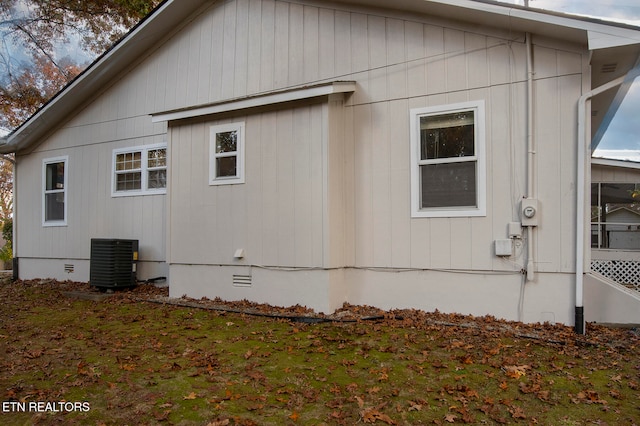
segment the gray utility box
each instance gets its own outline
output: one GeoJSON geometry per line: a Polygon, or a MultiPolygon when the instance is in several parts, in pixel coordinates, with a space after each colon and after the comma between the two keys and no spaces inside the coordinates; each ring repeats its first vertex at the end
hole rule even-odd
{"type": "Polygon", "coordinates": [[[91,239],[90,278],[90,285],[100,289],[108,289],[127,288],[135,286],[137,281],[136,276],[138,257],[138,240],[116,239],[91,239]]]}

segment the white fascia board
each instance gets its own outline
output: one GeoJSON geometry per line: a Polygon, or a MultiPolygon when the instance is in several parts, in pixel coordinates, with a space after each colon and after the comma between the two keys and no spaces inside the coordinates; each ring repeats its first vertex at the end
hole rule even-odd
{"type": "Polygon", "coordinates": [[[263,94],[256,95],[230,100],[208,105],[197,106],[192,108],[155,113],[151,114],[153,122],[173,121],[240,110],[314,98],[332,95],[333,94],[354,92],[356,88],[356,83],[352,81],[337,81],[329,83],[312,86],[306,86],[263,94]]]}
{"type": "Polygon", "coordinates": [[[591,30],[587,30],[589,50],[594,50],[622,46],[636,44],[640,44],[640,28],[638,31],[628,30],[626,32],[613,30],[625,30],[620,28],[610,27],[611,31],[605,33],[601,31],[591,30]]]}
{"type": "Polygon", "coordinates": [[[627,169],[640,169],[640,162],[629,161],[623,160],[609,159],[605,158],[591,157],[591,165],[596,165],[614,167],[622,168],[627,169]]]}
{"type": "Polygon", "coordinates": [[[529,9],[522,7],[511,7],[507,4],[485,3],[480,1],[460,0],[428,0],[428,2],[456,6],[476,11],[495,14],[542,24],[550,24],[556,26],[586,31],[589,49],[592,50],[640,43],[640,28],[626,25],[622,26],[615,25],[615,23],[602,20],[595,21],[595,17],[591,20],[587,17],[575,16],[549,11],[529,9]]]}

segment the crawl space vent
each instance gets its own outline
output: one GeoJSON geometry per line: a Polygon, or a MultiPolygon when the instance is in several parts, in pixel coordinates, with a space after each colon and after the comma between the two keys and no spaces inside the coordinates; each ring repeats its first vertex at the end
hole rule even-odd
{"type": "Polygon", "coordinates": [[[252,285],[252,276],[250,275],[246,275],[234,274],[233,277],[233,286],[238,287],[251,287],[252,285]]]}

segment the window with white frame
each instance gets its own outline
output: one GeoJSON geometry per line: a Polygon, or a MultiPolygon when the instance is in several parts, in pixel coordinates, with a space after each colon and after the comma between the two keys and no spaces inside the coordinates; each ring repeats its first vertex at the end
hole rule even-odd
{"type": "Polygon", "coordinates": [[[244,183],[244,123],[232,123],[212,126],[210,130],[209,173],[209,184],[214,185],[237,184],[244,183]]]}
{"type": "Polygon", "coordinates": [[[113,150],[113,169],[112,192],[112,196],[126,196],[159,194],[166,193],[167,165],[167,151],[166,144],[157,144],[131,148],[119,149],[113,150]]]}
{"type": "Polygon", "coordinates": [[[43,226],[65,226],[67,223],[67,208],[68,156],[45,159],[43,162],[43,226]]]}
{"type": "Polygon", "coordinates": [[[484,105],[483,100],[435,107],[417,108],[411,110],[411,165],[412,217],[439,217],[482,216],[486,215],[486,191],[484,105]]]}

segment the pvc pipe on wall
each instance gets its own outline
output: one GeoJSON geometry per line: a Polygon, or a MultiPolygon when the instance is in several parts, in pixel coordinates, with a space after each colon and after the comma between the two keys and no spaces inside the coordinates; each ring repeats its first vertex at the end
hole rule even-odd
{"type": "MultiPolygon", "coordinates": [[[[531,37],[531,33],[526,33],[527,67],[527,161],[527,191],[526,198],[536,198],[534,193],[535,189],[534,181],[535,177],[535,154],[533,134],[533,130],[534,126],[533,121],[533,50],[531,37]]],[[[535,277],[535,267],[533,245],[533,234],[534,236],[533,226],[527,226],[527,258],[526,277],[527,281],[532,281],[535,277]]]]}
{"type": "Polygon", "coordinates": [[[585,270],[585,232],[586,221],[585,217],[587,209],[585,205],[586,178],[587,160],[591,155],[587,156],[587,152],[590,148],[591,143],[588,137],[590,127],[590,123],[587,118],[587,102],[593,97],[597,95],[622,84],[625,80],[627,76],[623,76],[590,91],[584,94],[579,98],[578,105],[578,126],[577,171],[576,232],[576,283],[575,322],[574,329],[577,334],[585,334],[583,281],[585,270]]]}

